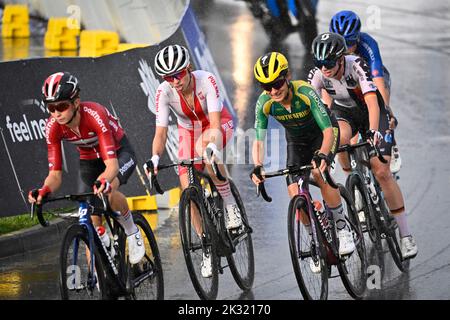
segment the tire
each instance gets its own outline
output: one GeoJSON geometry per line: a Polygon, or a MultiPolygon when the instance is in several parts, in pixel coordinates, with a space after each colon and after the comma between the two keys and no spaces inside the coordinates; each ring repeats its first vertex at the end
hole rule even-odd
{"type": "Polygon", "coordinates": [[[213,300],[217,298],[218,290],[218,272],[219,258],[216,253],[217,251],[217,246],[212,223],[209,218],[203,203],[203,199],[195,187],[188,187],[182,193],[179,205],[179,221],[181,241],[185,260],[189,275],[196,291],[199,297],[204,300],[213,300]],[[202,240],[199,238],[191,221],[191,204],[197,208],[204,220],[202,224],[203,228],[203,232],[205,239],[202,247],[202,240]],[[201,267],[203,247],[207,248],[212,256],[212,276],[209,278],[204,278],[201,273],[201,267]]]}
{"type": "Polygon", "coordinates": [[[245,208],[237,188],[232,180],[229,180],[232,193],[239,208],[242,218],[244,231],[237,237],[241,240],[237,243],[235,249],[237,250],[231,255],[227,256],[228,263],[233,277],[240,288],[245,291],[249,291],[253,287],[255,269],[253,245],[251,233],[245,208]],[[245,234],[245,239],[240,237],[245,234]]]}
{"type": "Polygon", "coordinates": [[[61,298],[64,300],[101,300],[110,298],[107,293],[106,281],[102,259],[96,246],[94,243],[94,249],[95,271],[97,280],[95,284],[91,283],[92,275],[90,268],[90,254],[88,257],[89,247],[88,232],[85,226],[74,224],[66,232],[62,244],[60,254],[60,286],[61,298]]]}
{"type": "MultiPolygon", "coordinates": [[[[379,193],[380,201],[380,208],[383,219],[383,221],[379,222],[384,224],[383,228],[385,231],[386,240],[388,245],[389,250],[396,266],[401,272],[405,272],[409,269],[410,259],[403,260],[401,250],[399,229],[395,219],[391,217],[387,208],[388,208],[383,197],[380,196],[380,191],[379,193]]],[[[379,188],[376,189],[379,190],[379,188]]]]}
{"type": "Polygon", "coordinates": [[[338,265],[339,274],[344,285],[350,295],[355,299],[362,299],[366,289],[368,263],[363,231],[360,222],[360,220],[354,209],[353,201],[348,191],[340,184],[338,184],[342,202],[344,209],[344,213],[347,217],[347,225],[349,225],[353,234],[354,239],[356,246],[356,250],[350,255],[345,257],[345,261],[341,259],[338,265]]]}
{"type": "MultiPolygon", "coordinates": [[[[164,285],[162,264],[156,240],[151,227],[143,215],[139,213],[133,213],[133,220],[140,230],[144,242],[146,254],[139,263],[134,265],[129,265],[129,269],[132,286],[132,297],[136,300],[164,300],[164,285]],[[146,279],[141,282],[139,279],[146,279]],[[138,283],[133,283],[138,279],[138,283]]],[[[128,246],[125,246],[126,250],[128,250],[128,246]]]]}
{"type": "Polygon", "coordinates": [[[381,239],[377,222],[375,216],[377,213],[369,199],[367,189],[364,184],[359,175],[353,173],[348,176],[346,183],[346,189],[350,194],[355,204],[356,200],[356,193],[359,192],[361,196],[362,204],[362,210],[357,213],[364,233],[368,235],[368,239],[373,243],[378,250],[382,251],[381,239]],[[360,215],[365,214],[362,216],[360,215]]]}
{"type": "MultiPolygon", "coordinates": [[[[305,200],[302,196],[296,195],[290,202],[288,212],[288,233],[290,253],[293,267],[297,282],[302,295],[305,300],[326,300],[328,295],[328,265],[326,261],[327,255],[325,244],[325,240],[320,232],[317,232],[318,246],[318,251],[317,259],[320,264],[320,272],[315,273],[310,269],[311,251],[313,242],[309,233],[299,218],[300,214],[299,208],[303,208],[307,212],[307,204],[305,200]],[[302,257],[303,253],[307,253],[302,257]],[[306,254],[309,252],[309,256],[306,254]]],[[[314,220],[317,231],[319,231],[316,218],[314,220]]]]}

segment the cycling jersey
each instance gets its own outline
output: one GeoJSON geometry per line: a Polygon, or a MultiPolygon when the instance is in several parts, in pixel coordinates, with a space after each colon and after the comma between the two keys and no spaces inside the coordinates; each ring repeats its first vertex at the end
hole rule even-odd
{"type": "Polygon", "coordinates": [[[194,83],[194,110],[191,109],[182,94],[174,88],[166,81],[160,84],[156,92],[156,126],[167,127],[169,123],[169,115],[171,110],[175,113],[179,125],[188,130],[193,130],[195,126],[207,127],[209,124],[209,118],[208,113],[213,112],[221,112],[223,117],[231,118],[227,109],[225,108],[221,99],[217,82],[213,74],[200,70],[191,72],[191,79],[194,83]]]}
{"type": "Polygon", "coordinates": [[[261,141],[265,139],[266,131],[268,124],[268,119],[269,115],[275,118],[286,130],[286,135],[301,137],[313,137],[327,128],[333,127],[332,126],[328,111],[321,101],[319,97],[312,87],[306,81],[291,81],[289,85],[294,94],[291,103],[291,110],[287,110],[283,105],[272,100],[269,94],[264,92],[259,97],[257,102],[255,115],[256,117],[255,122],[256,136],[257,140],[261,141]]]}
{"type": "Polygon", "coordinates": [[[368,34],[361,31],[360,35],[360,39],[357,45],[355,53],[356,55],[360,55],[366,62],[369,66],[371,71],[372,78],[383,77],[384,73],[383,63],[381,57],[378,45],[375,39],[368,34]]]}
{"type": "Polygon", "coordinates": [[[377,92],[377,87],[373,82],[368,67],[362,58],[352,55],[346,55],[344,62],[344,74],[340,80],[325,77],[319,68],[315,68],[310,71],[308,78],[309,82],[320,95],[322,90],[324,88],[334,100],[336,104],[345,107],[365,106],[364,95],[377,92]]]}
{"type": "Polygon", "coordinates": [[[81,160],[90,160],[102,158],[104,160],[117,158],[116,152],[120,147],[120,142],[124,135],[124,131],[118,122],[117,118],[111,115],[107,109],[101,105],[93,102],[81,102],[78,111],[80,115],[79,134],[75,132],[65,125],[60,125],[52,115],[47,121],[46,130],[46,138],[48,149],[49,170],[62,170],[62,162],[61,141],[65,140],[77,146],[81,160]]]}

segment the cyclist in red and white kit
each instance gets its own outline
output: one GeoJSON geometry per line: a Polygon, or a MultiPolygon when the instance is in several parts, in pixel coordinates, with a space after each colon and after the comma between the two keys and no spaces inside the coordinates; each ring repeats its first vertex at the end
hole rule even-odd
{"type": "MultiPolygon", "coordinates": [[[[94,189],[95,194],[103,193],[107,195],[112,210],[120,214],[119,221],[125,230],[129,251],[129,260],[131,264],[137,264],[145,254],[145,249],[140,232],[134,222],[125,197],[118,189],[120,185],[125,184],[135,169],[136,163],[135,154],[117,118],[111,115],[106,108],[96,102],[81,102],[79,94],[80,90],[77,78],[67,72],[59,72],[49,76],[44,83],[42,90],[43,100],[51,114],[46,126],[46,139],[48,150],[49,173],[42,187],[38,189],[38,198],[33,197],[34,190],[30,191],[28,199],[30,203],[41,203],[43,197],[59,189],[62,183],[62,156],[61,141],[65,140],[77,146],[80,156],[79,192],[84,193],[94,189]],[[97,181],[101,182],[100,189],[95,186],[97,181]]],[[[101,217],[92,216],[94,226],[101,226],[101,217]]]]}
{"type": "MultiPolygon", "coordinates": [[[[232,117],[223,104],[215,76],[208,72],[200,70],[193,71],[190,62],[189,52],[185,47],[178,45],[170,45],[159,51],[156,56],[154,65],[156,73],[166,80],[160,84],[156,92],[156,130],[152,148],[152,156],[151,160],[156,173],[160,158],[165,148],[167,137],[170,109],[177,117],[179,137],[179,149],[178,156],[179,160],[199,157],[208,148],[212,150],[216,159],[221,159],[221,151],[233,136],[234,126],[232,117]]],[[[225,213],[226,228],[231,229],[239,228],[242,224],[240,212],[231,191],[229,181],[222,182],[217,179],[210,165],[206,164],[207,169],[225,204],[225,213]]],[[[212,274],[211,261],[211,256],[203,254],[202,275],[209,278],[212,274]]],[[[181,187],[184,191],[188,184],[187,168],[179,166],[179,176],[181,187]]],[[[193,212],[193,219],[198,236],[202,235],[200,216],[193,212]]],[[[223,176],[227,177],[225,166],[220,164],[219,169],[223,176]]],[[[196,165],[197,169],[202,169],[203,163],[196,165]]]]}

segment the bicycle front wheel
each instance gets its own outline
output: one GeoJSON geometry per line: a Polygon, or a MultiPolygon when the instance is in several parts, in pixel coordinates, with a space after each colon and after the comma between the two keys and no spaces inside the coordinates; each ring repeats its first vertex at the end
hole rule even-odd
{"type": "Polygon", "coordinates": [[[312,236],[304,224],[311,224],[309,217],[304,214],[310,212],[304,197],[296,195],[290,202],[288,212],[288,231],[289,245],[292,263],[297,282],[303,297],[306,300],[326,300],[328,295],[328,266],[326,262],[326,255],[325,240],[320,231],[315,219],[314,220],[316,232],[316,237],[312,236]]]}
{"type": "Polygon", "coordinates": [[[194,187],[188,187],[182,193],[179,205],[179,221],[181,241],[187,268],[194,287],[199,297],[205,300],[213,300],[217,298],[218,290],[218,259],[216,246],[216,240],[213,235],[214,227],[207,215],[206,210],[202,202],[202,198],[194,187]],[[201,270],[204,252],[211,255],[212,273],[211,277],[203,277],[201,270]],[[204,236],[199,235],[201,230],[204,236]]]}
{"type": "Polygon", "coordinates": [[[90,267],[92,262],[89,246],[88,230],[83,225],[74,224],[67,230],[63,240],[60,255],[60,291],[62,300],[100,300],[109,298],[107,294],[104,271],[100,255],[94,243],[94,250],[93,258],[95,268],[90,267]]]}
{"type": "Polygon", "coordinates": [[[400,234],[398,226],[394,217],[390,215],[388,208],[383,197],[380,197],[380,207],[382,218],[383,218],[381,222],[385,226],[383,227],[384,231],[386,240],[391,254],[395,264],[401,272],[405,272],[409,269],[410,259],[403,260],[401,251],[400,242],[400,234]]]}
{"type": "Polygon", "coordinates": [[[233,235],[231,240],[235,241],[235,252],[227,257],[231,272],[237,284],[242,290],[247,291],[251,289],[254,281],[254,274],[255,270],[253,246],[250,227],[244,205],[241,198],[238,190],[233,181],[229,179],[231,190],[240,211],[243,223],[242,229],[235,239],[233,235]]]}
{"type": "Polygon", "coordinates": [[[360,176],[352,173],[347,179],[346,184],[346,188],[351,195],[355,204],[356,212],[358,216],[362,229],[364,233],[368,234],[368,237],[378,250],[382,250],[381,240],[379,232],[375,218],[376,213],[374,208],[371,203],[368,199],[367,190],[360,176]]]}
{"type": "Polygon", "coordinates": [[[355,243],[356,249],[354,252],[347,256],[341,257],[340,262],[338,265],[338,269],[343,283],[349,294],[356,299],[361,299],[363,296],[366,288],[367,274],[367,256],[364,238],[359,216],[354,209],[350,194],[348,192],[343,186],[339,184],[339,190],[343,207],[344,213],[347,217],[347,224],[350,228],[355,243]]]}
{"type": "MultiPolygon", "coordinates": [[[[140,230],[145,248],[145,255],[139,263],[130,266],[130,278],[132,290],[133,292],[132,297],[137,300],[164,300],[164,286],[162,265],[156,239],[150,226],[145,217],[138,213],[133,213],[133,219],[136,225],[140,230]]],[[[128,246],[125,246],[126,250],[128,250],[128,246]]]]}

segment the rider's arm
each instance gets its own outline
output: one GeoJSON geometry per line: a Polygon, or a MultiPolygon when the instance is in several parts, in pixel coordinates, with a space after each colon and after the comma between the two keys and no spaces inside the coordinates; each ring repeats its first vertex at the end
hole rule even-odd
{"type": "Polygon", "coordinates": [[[369,126],[371,130],[373,130],[378,131],[379,125],[380,112],[380,108],[378,102],[377,95],[371,92],[364,95],[364,99],[368,108],[369,116],[369,126]]]}
{"type": "Polygon", "coordinates": [[[208,73],[208,77],[203,80],[207,83],[204,85],[205,91],[205,96],[207,105],[209,122],[210,122],[210,130],[209,142],[211,142],[217,145],[221,143],[221,113],[223,108],[224,108],[217,82],[213,74],[208,73]]]}
{"type": "Polygon", "coordinates": [[[213,129],[209,131],[209,142],[216,144],[216,145],[221,144],[222,134],[221,129],[220,131],[221,125],[221,112],[210,112],[208,113],[210,124],[210,129],[213,129]]]}
{"type": "Polygon", "coordinates": [[[255,121],[256,139],[253,144],[252,152],[252,156],[253,160],[255,166],[259,165],[263,165],[264,157],[264,141],[266,136],[268,124],[268,116],[270,108],[270,102],[267,95],[261,95],[258,100],[256,107],[255,116],[255,121]]]}
{"type": "MultiPolygon", "coordinates": [[[[100,152],[101,157],[106,167],[103,173],[99,176],[97,180],[105,179],[111,184],[119,172],[119,165],[117,157],[116,148],[117,150],[116,142],[113,137],[113,133],[109,127],[110,126],[103,126],[99,125],[99,121],[93,118],[89,120],[93,123],[93,129],[96,133],[98,137],[99,146],[100,152]],[[95,122],[91,120],[94,119],[95,122]]],[[[106,108],[98,108],[96,111],[99,117],[103,123],[109,123],[108,114],[106,108]]]]}
{"type": "Polygon", "coordinates": [[[53,192],[57,191],[60,187],[62,183],[62,171],[60,170],[53,170],[49,171],[48,175],[44,182],[44,186],[48,186],[52,193],[53,192]]]}
{"type": "Polygon", "coordinates": [[[383,98],[384,102],[386,106],[390,106],[390,93],[387,87],[386,86],[384,77],[375,77],[377,78],[373,78],[373,80],[375,84],[380,92],[383,98]]]}
{"type": "Polygon", "coordinates": [[[51,118],[47,121],[46,130],[46,137],[48,156],[49,172],[47,178],[45,179],[43,187],[45,186],[49,187],[51,192],[55,192],[60,188],[62,181],[62,151],[61,147],[62,133],[61,128],[56,122],[55,118],[51,118]]]}
{"type": "Polygon", "coordinates": [[[103,178],[107,180],[108,182],[112,183],[115,178],[116,178],[118,173],[119,173],[119,163],[117,158],[113,158],[109,159],[103,160],[106,167],[104,171],[97,179],[97,180],[101,180],[103,178]]]}
{"type": "Polygon", "coordinates": [[[386,86],[384,76],[383,63],[379,47],[377,41],[373,37],[366,33],[361,33],[361,41],[364,45],[360,46],[361,50],[361,53],[370,67],[371,73],[373,80],[381,94],[385,103],[385,105],[389,105],[390,101],[390,94],[388,89],[386,86]]]}
{"type": "Polygon", "coordinates": [[[376,93],[377,88],[372,79],[369,68],[362,58],[357,58],[352,66],[352,70],[354,75],[358,80],[361,91],[364,95],[364,100],[367,106],[369,114],[369,128],[372,130],[378,131],[379,124],[380,110],[376,93]]]}
{"type": "Polygon", "coordinates": [[[156,155],[160,157],[161,157],[165,149],[165,145],[167,140],[167,137],[168,127],[157,126],[155,131],[155,135],[153,140],[152,149],[152,156],[156,155]]]}
{"type": "Polygon", "coordinates": [[[320,98],[313,88],[313,87],[305,84],[300,90],[301,96],[305,97],[305,100],[311,102],[309,103],[311,110],[312,114],[317,124],[323,133],[323,139],[321,147],[319,151],[325,155],[329,155],[331,151],[334,141],[334,133],[329,115],[326,108],[322,102],[320,98]]]}
{"type": "Polygon", "coordinates": [[[253,144],[252,151],[252,156],[254,164],[254,166],[261,166],[263,165],[264,157],[264,141],[255,140],[253,144]]]}
{"type": "Polygon", "coordinates": [[[321,97],[323,102],[329,107],[327,108],[331,108],[331,107],[333,100],[332,98],[325,89],[322,89],[322,97],[321,97]]]}

